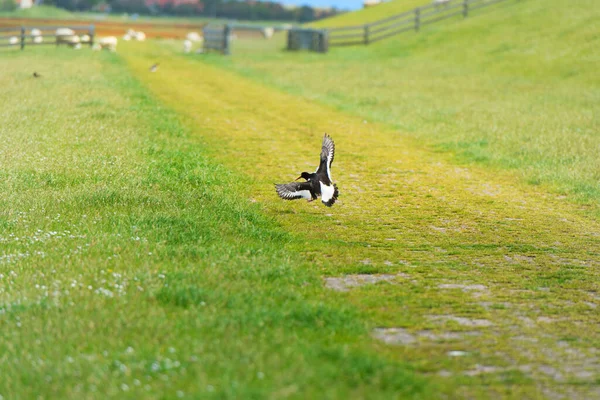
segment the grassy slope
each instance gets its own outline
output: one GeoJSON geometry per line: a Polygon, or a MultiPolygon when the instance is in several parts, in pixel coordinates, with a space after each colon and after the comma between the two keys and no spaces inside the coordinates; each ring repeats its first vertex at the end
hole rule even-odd
{"type": "Polygon", "coordinates": [[[597,156],[600,143],[599,127],[600,81],[597,75],[599,34],[599,25],[592,22],[600,18],[600,11],[593,0],[582,1],[572,4],[554,0],[549,2],[529,1],[503,3],[466,20],[448,21],[426,27],[419,35],[411,33],[367,47],[337,48],[325,56],[305,53],[289,54],[278,51],[255,51],[255,43],[240,42],[234,50],[235,56],[228,59],[211,58],[214,62],[289,91],[361,116],[367,120],[384,122],[395,127],[400,133],[416,137],[467,160],[511,170],[529,183],[550,186],[560,193],[597,206],[600,202],[600,160],[597,156]]]}
{"type": "MultiPolygon", "coordinates": [[[[596,389],[598,336],[594,333],[598,318],[600,223],[580,215],[579,210],[561,198],[514,182],[513,176],[451,164],[443,154],[424,151],[420,144],[388,127],[371,123],[273,90],[208,65],[195,57],[176,56],[167,48],[148,43],[141,46],[126,45],[121,51],[134,70],[161,99],[189,118],[189,123],[214,151],[210,155],[248,177],[242,182],[247,198],[260,204],[265,212],[298,237],[287,249],[300,251],[319,273],[326,276],[360,273],[398,274],[392,283],[361,287],[334,297],[353,304],[367,315],[370,326],[401,327],[416,335],[466,335],[457,339],[421,339],[417,345],[390,347],[381,345],[383,354],[417,364],[420,371],[435,378],[446,395],[476,398],[532,398],[559,392],[573,398],[586,398],[596,389]],[[333,171],[341,190],[341,199],[332,210],[313,204],[277,200],[271,183],[290,181],[302,170],[313,169],[323,131],[333,134],[338,149],[333,171]],[[162,67],[157,74],[147,73],[147,67],[159,59],[162,67]],[[447,355],[450,350],[467,350],[468,356],[454,358],[447,355]],[[485,289],[451,289],[452,285],[483,285],[485,289]],[[468,326],[482,320],[486,327],[468,326]]],[[[308,69],[321,62],[314,57],[308,69]]]]}
{"type": "Polygon", "coordinates": [[[343,14],[335,17],[325,19],[307,25],[321,28],[326,27],[330,28],[335,27],[359,25],[372,22],[411,10],[429,3],[425,0],[395,0],[388,3],[381,4],[377,6],[348,13],[343,14]]]}
{"type": "Polygon", "coordinates": [[[65,49],[42,49],[2,54],[0,133],[0,354],[1,363],[0,396],[5,399],[22,398],[100,399],[113,398],[341,398],[391,398],[395,395],[431,398],[433,388],[402,364],[374,355],[366,326],[354,309],[339,298],[328,298],[311,264],[284,249],[296,242],[243,196],[238,177],[209,159],[204,143],[180,123],[178,117],[156,101],[132,78],[117,55],[65,49]],[[31,78],[32,64],[44,78],[31,78]]]}

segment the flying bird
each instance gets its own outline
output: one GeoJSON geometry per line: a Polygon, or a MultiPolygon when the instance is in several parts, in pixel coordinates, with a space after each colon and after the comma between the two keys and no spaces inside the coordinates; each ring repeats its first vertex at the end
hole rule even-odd
{"type": "Polygon", "coordinates": [[[276,190],[279,197],[285,200],[306,199],[310,202],[316,199],[320,194],[322,203],[330,208],[335,202],[339,195],[338,189],[331,179],[331,165],[334,159],[335,147],[333,140],[329,135],[325,134],[323,138],[322,147],[319,166],[314,173],[302,172],[300,176],[295,180],[305,179],[305,182],[294,182],[286,184],[275,184],[276,190]]]}
{"type": "Polygon", "coordinates": [[[33,77],[36,78],[42,77],[43,76],[34,71],[33,73],[33,77]]]}
{"type": "Polygon", "coordinates": [[[156,63],[152,65],[149,69],[150,72],[156,72],[158,68],[159,64],[160,63],[156,63]]]}

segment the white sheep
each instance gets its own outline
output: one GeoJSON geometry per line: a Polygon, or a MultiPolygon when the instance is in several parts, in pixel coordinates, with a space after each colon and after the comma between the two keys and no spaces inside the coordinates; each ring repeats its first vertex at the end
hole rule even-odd
{"type": "Polygon", "coordinates": [[[190,40],[185,40],[183,43],[183,47],[184,53],[189,53],[191,51],[192,47],[192,41],[190,40]]]}
{"type": "Polygon", "coordinates": [[[32,28],[34,29],[31,29],[30,33],[33,43],[34,43],[38,44],[43,42],[43,39],[41,30],[36,28],[32,28]]]}
{"type": "Polygon", "coordinates": [[[128,35],[131,37],[133,37],[137,34],[136,33],[133,29],[128,29],[126,33],[128,35]]]}
{"type": "Polygon", "coordinates": [[[135,39],[138,41],[144,41],[146,40],[146,36],[144,32],[138,31],[135,35],[135,39]]]}
{"type": "Polygon", "coordinates": [[[190,32],[186,35],[186,39],[192,42],[201,42],[203,41],[203,37],[198,34],[200,33],[196,32],[190,32]]]}
{"type": "Polygon", "coordinates": [[[81,43],[89,43],[91,41],[91,37],[87,34],[83,34],[85,35],[81,35],[80,38],[81,43]]]}
{"type": "Polygon", "coordinates": [[[72,29],[66,28],[58,28],[55,33],[56,37],[57,44],[63,43],[73,47],[80,43],[80,38],[74,34],[76,33],[72,29]]]}
{"type": "Polygon", "coordinates": [[[128,33],[124,35],[123,38],[124,41],[130,41],[131,39],[131,35],[129,35],[128,33]]]}
{"type": "Polygon", "coordinates": [[[9,38],[9,44],[11,45],[15,45],[19,43],[20,41],[20,39],[18,37],[14,36],[9,38]]]}
{"type": "Polygon", "coordinates": [[[262,31],[264,38],[269,39],[273,37],[274,33],[274,28],[272,27],[266,27],[262,29],[262,31]]]}
{"type": "Polygon", "coordinates": [[[104,49],[109,51],[116,52],[117,44],[118,44],[118,40],[117,38],[113,36],[109,36],[109,37],[100,38],[96,44],[93,49],[96,50],[104,49]]]}
{"type": "Polygon", "coordinates": [[[443,6],[446,6],[450,5],[451,0],[433,0],[432,3],[436,8],[443,6]]]}

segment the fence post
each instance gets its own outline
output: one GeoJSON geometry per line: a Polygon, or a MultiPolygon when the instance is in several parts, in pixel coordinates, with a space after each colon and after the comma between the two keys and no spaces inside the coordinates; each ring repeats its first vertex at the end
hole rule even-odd
{"type": "Polygon", "coordinates": [[[370,25],[366,24],[364,26],[364,44],[367,45],[369,44],[369,26],[370,25]]]}
{"type": "Polygon", "coordinates": [[[20,45],[21,50],[24,50],[25,44],[25,27],[23,26],[21,26],[21,30],[20,45]]]}
{"type": "Polygon", "coordinates": [[[416,8],[415,11],[415,31],[417,31],[418,32],[420,28],[420,8],[416,8]]]}
{"type": "Polygon", "coordinates": [[[468,10],[469,0],[463,0],[463,16],[465,19],[468,15],[468,10]]]}
{"type": "Polygon", "coordinates": [[[229,55],[230,53],[230,40],[231,28],[229,24],[226,24],[224,28],[223,35],[224,33],[223,44],[223,54],[225,55],[229,55]]]}
{"type": "Polygon", "coordinates": [[[95,29],[94,25],[90,25],[89,29],[89,33],[88,33],[90,37],[90,47],[93,47],[94,41],[94,33],[95,29]]]}

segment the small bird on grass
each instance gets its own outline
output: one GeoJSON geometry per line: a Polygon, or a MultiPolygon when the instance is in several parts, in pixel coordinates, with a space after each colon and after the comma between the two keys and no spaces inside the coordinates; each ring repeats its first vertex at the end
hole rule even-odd
{"type": "Polygon", "coordinates": [[[329,135],[325,134],[323,138],[322,147],[319,166],[314,173],[302,172],[296,181],[302,178],[307,182],[294,182],[286,184],[275,184],[276,190],[279,197],[285,200],[292,200],[304,198],[309,202],[314,201],[320,194],[322,203],[331,208],[339,196],[337,185],[332,182],[331,175],[331,165],[334,159],[335,147],[333,140],[329,135]]]}
{"type": "Polygon", "coordinates": [[[159,63],[156,63],[152,65],[149,69],[150,72],[156,72],[159,66],[159,63]]]}
{"type": "Polygon", "coordinates": [[[33,73],[33,77],[35,78],[39,78],[43,76],[42,75],[37,73],[37,72],[34,71],[33,73]]]}

